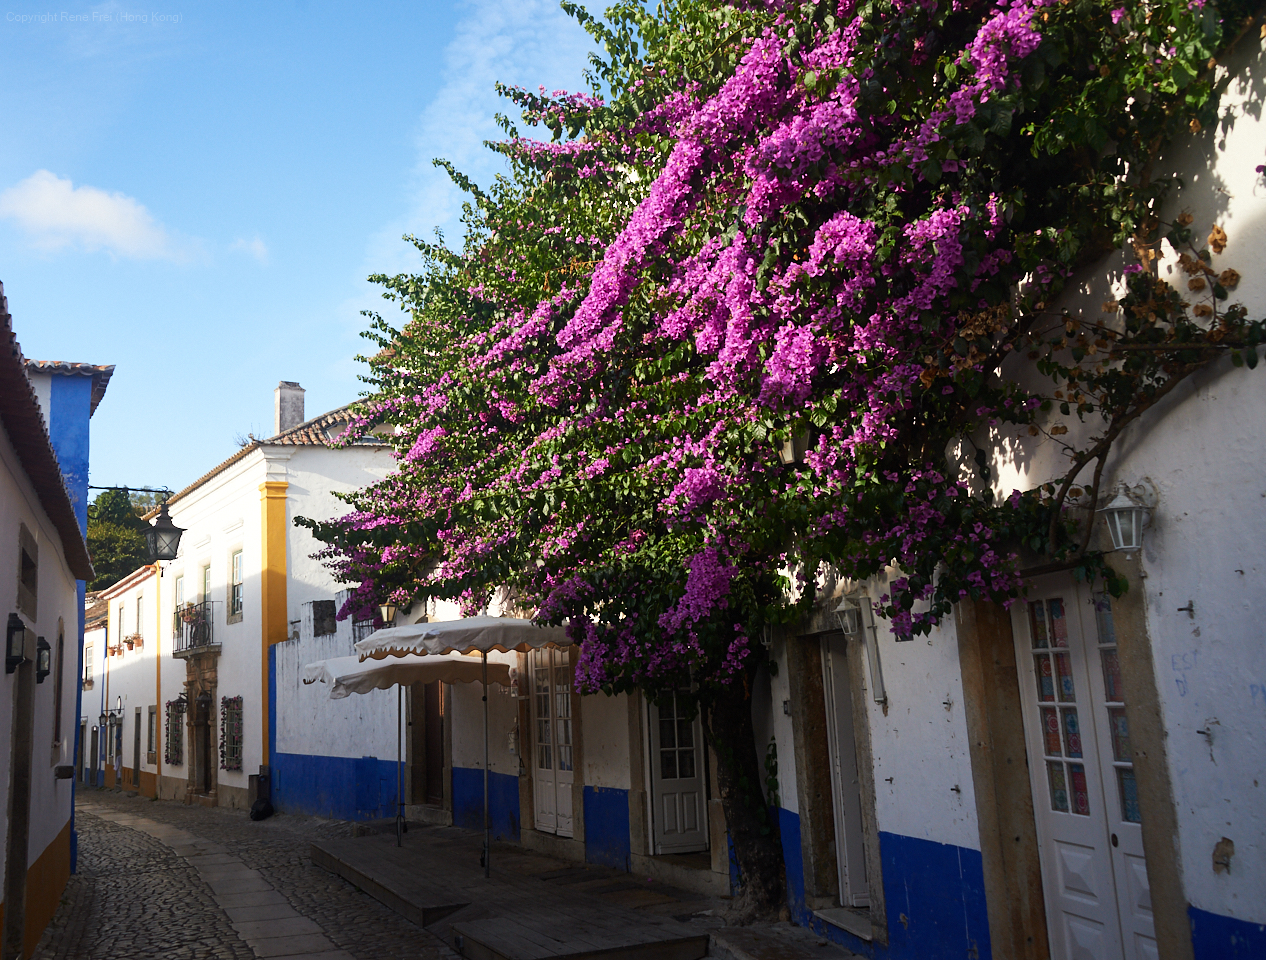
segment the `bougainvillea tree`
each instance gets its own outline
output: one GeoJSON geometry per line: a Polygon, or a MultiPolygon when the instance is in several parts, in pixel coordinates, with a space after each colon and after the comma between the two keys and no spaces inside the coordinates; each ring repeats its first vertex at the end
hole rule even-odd
{"type": "Polygon", "coordinates": [[[315,527],[339,576],[358,587],[346,613],[389,595],[401,602],[450,597],[474,612],[499,590],[541,621],[566,622],[581,645],[577,682],[587,692],[692,688],[719,761],[720,794],[751,904],[766,909],[781,899],[780,852],[762,797],[748,698],[765,627],[795,621],[811,598],[787,573],[809,582],[824,564],[854,579],[901,568],[880,608],[899,636],[929,631],[962,597],[1010,602],[1023,588],[1020,553],[1121,586],[1066,508],[1071,495],[1093,501],[1112,440],[1179,381],[1226,353],[1255,366],[1262,327],[1226,301],[1238,277],[1215,260],[1225,240],[1218,227],[1158,219],[1166,183],[1152,178],[1152,161],[1164,144],[1217,122],[1217,56],[1249,22],[1228,3],[1071,0],[907,0],[723,6],[680,0],[649,11],[634,2],[610,9],[602,22],[565,3],[605,48],[585,95],[505,90],[539,140],[505,120],[508,173],[485,191],[453,173],[471,194],[462,249],[418,242],[425,266],[419,275],[377,278],[408,313],[400,326],[375,317],[372,393],[351,436],[384,425],[396,429],[399,471],[352,498],[350,515],[315,527]],[[1018,432],[1068,443],[1069,473],[1032,492],[996,491],[989,444],[1018,432]],[[1050,307],[1075,272],[1128,244],[1136,253],[1125,295],[1091,318],[1050,307]],[[1174,290],[1155,275],[1160,244],[1181,246],[1190,289],[1174,290]],[[804,455],[786,463],[777,450],[788,443],[804,455]],[[1071,442],[1061,416],[1084,421],[1071,442]]]}

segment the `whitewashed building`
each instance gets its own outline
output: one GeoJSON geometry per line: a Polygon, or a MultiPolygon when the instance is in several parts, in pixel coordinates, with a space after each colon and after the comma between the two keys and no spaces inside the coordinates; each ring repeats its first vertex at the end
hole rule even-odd
{"type": "MultiPolygon", "coordinates": [[[[1223,960],[1266,956],[1266,648],[1261,639],[1261,584],[1266,571],[1265,372],[1235,369],[1228,358],[1192,378],[1125,431],[1106,467],[1104,494],[1121,481],[1156,494],[1141,552],[1110,559],[1130,589],[1116,600],[1062,573],[1035,580],[1028,598],[1009,609],[965,601],[931,636],[900,643],[868,607],[899,573],[864,584],[819,583],[814,616],[771,640],[777,670],[752,689],[757,748],[769,762],[792,919],[864,956],[908,960],[944,957],[1017,960],[1223,960]],[[846,636],[835,615],[846,590],[860,605],[858,630],[846,636]]],[[[678,722],[638,697],[579,697],[572,688],[573,651],[518,655],[513,696],[492,695],[490,739],[494,831],[536,849],[721,893],[734,883],[712,761],[696,723],[678,722]]],[[[1256,319],[1266,316],[1266,275],[1252,267],[1266,256],[1266,188],[1260,94],[1263,65],[1260,47],[1227,61],[1226,124],[1171,150],[1161,164],[1183,179],[1164,215],[1188,211],[1203,231],[1218,223],[1230,239],[1215,267],[1237,267],[1244,276],[1234,295],[1256,319]]],[[[482,714],[477,685],[430,695],[412,691],[405,791],[419,817],[481,827],[482,714]]],[[[1061,475],[1066,462],[1055,442],[1022,440],[994,470],[999,495],[1035,487],[1061,475]]],[[[1066,306],[1095,314],[1120,288],[1125,260],[1117,255],[1085,273],[1066,306]]],[[[1167,259],[1160,276],[1184,280],[1167,259]]]]}
{"type": "MultiPolygon", "coordinates": [[[[389,448],[375,440],[340,448],[330,446],[351,418],[345,407],[305,421],[301,386],[283,381],[276,390],[276,434],[250,443],[167,500],[171,518],[184,531],[176,560],[139,569],[100,595],[110,611],[93,643],[97,659],[93,672],[105,718],[98,754],[105,785],[114,785],[117,765],[124,787],[150,796],[245,809],[272,783],[290,784],[286,763],[275,771],[275,646],[287,643],[313,601],[333,597],[335,582],[313,555],[320,547],[306,529],[294,526],[294,517],[331,518],[347,509],[334,493],[365,486],[385,476],[394,462],[389,448]]],[[[291,793],[291,808],[316,811],[316,805],[291,793]]]]}
{"type": "Polygon", "coordinates": [[[0,787],[6,800],[0,813],[6,836],[3,899],[5,953],[30,955],[54,912],[75,863],[76,849],[73,814],[77,703],[84,583],[93,575],[85,540],[89,417],[104,393],[110,369],[76,364],[38,364],[25,361],[15,337],[4,291],[0,286],[0,526],[5,545],[0,551],[0,591],[5,619],[6,670],[0,685],[0,787]]]}

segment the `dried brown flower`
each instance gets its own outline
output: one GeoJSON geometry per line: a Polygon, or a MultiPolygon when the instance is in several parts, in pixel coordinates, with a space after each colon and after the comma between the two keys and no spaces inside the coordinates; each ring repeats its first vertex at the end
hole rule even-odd
{"type": "Polygon", "coordinates": [[[1218,278],[1218,282],[1228,290],[1236,288],[1241,278],[1239,273],[1232,268],[1228,268],[1221,273],[1218,278]]]}
{"type": "Polygon", "coordinates": [[[1222,253],[1227,244],[1227,236],[1223,229],[1215,224],[1212,228],[1208,237],[1208,243],[1213,252],[1218,254],[1222,253]]]}
{"type": "Polygon", "coordinates": [[[1203,304],[1198,304],[1192,308],[1195,316],[1200,317],[1208,317],[1213,314],[1213,310],[1211,306],[1201,303],[1203,304]]]}
{"type": "Polygon", "coordinates": [[[1188,282],[1188,286],[1190,290],[1197,291],[1205,289],[1207,284],[1203,276],[1194,276],[1188,282]]]}

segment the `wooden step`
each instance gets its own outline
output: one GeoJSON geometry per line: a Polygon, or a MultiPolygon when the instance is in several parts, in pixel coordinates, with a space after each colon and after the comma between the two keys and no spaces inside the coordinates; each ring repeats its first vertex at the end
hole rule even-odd
{"type": "Polygon", "coordinates": [[[362,842],[353,839],[319,841],[311,844],[310,857],[313,863],[342,877],[413,922],[426,927],[468,905],[470,901],[461,890],[450,885],[427,882],[417,871],[405,869],[385,858],[365,857],[366,847],[362,842]]]}

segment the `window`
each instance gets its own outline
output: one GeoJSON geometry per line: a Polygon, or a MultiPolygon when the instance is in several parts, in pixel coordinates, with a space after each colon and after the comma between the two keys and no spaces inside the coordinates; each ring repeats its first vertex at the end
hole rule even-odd
{"type": "Polygon", "coordinates": [[[54,693],[54,731],[53,742],[54,746],[59,745],[62,739],[62,722],[64,667],[64,652],[65,648],[64,625],[63,621],[59,617],[57,645],[55,654],[54,675],[55,680],[54,693]]]}
{"type": "Polygon", "coordinates": [[[243,600],[242,551],[238,550],[233,553],[231,559],[231,581],[228,613],[230,617],[238,617],[242,616],[243,600]]]}
{"type": "Polygon", "coordinates": [[[313,636],[331,635],[337,632],[335,600],[320,600],[312,602],[313,636]]]}
{"type": "Polygon", "coordinates": [[[143,610],[143,595],[136,596],[136,603],[135,612],[136,616],[135,623],[135,629],[134,633],[138,637],[142,636],[143,630],[144,617],[143,610]]]}
{"type": "Polygon", "coordinates": [[[88,644],[85,647],[84,662],[83,689],[92,689],[94,678],[94,644],[88,644]]]}
{"type": "Polygon", "coordinates": [[[156,763],[157,739],[157,706],[151,706],[148,708],[147,723],[147,762],[151,764],[156,763]]]}
{"type": "Polygon", "coordinates": [[[184,702],[176,700],[166,702],[165,760],[168,764],[179,765],[183,763],[183,750],[184,702]]]}
{"type": "Polygon", "coordinates": [[[239,696],[234,698],[221,697],[220,738],[220,768],[226,770],[241,770],[243,759],[243,698],[239,696]]]}
{"type": "Polygon", "coordinates": [[[37,618],[38,574],[38,546],[33,536],[24,524],[20,524],[19,537],[19,562],[18,569],[17,602],[18,609],[34,622],[37,618]]]}
{"type": "Polygon", "coordinates": [[[211,597],[211,567],[208,565],[203,567],[202,574],[203,588],[202,601],[210,601],[211,597]]]}

